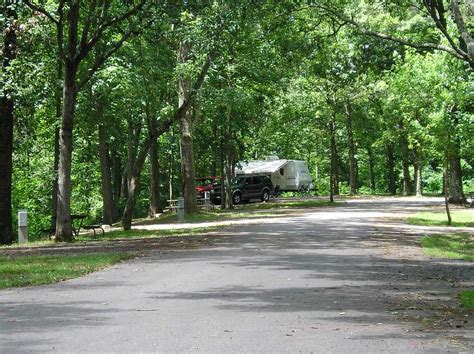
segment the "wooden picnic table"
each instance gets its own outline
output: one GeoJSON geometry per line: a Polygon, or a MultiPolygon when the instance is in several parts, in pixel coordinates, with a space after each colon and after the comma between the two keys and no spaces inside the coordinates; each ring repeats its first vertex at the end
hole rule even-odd
{"type": "Polygon", "coordinates": [[[76,238],[78,236],[83,223],[83,220],[88,216],[85,214],[71,214],[71,221],[73,232],[76,238]],[[77,225],[77,227],[75,223],[75,220],[78,220],[77,225]]]}
{"type": "Polygon", "coordinates": [[[178,207],[178,201],[177,199],[173,199],[171,200],[167,200],[167,201],[172,212],[176,211],[178,207]]]}

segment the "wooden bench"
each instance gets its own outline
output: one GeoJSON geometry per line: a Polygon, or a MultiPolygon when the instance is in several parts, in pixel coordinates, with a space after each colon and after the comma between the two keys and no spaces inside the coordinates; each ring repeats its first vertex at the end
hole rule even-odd
{"type": "MultiPolygon", "coordinates": [[[[95,237],[96,235],[96,229],[101,229],[104,235],[104,230],[102,226],[98,224],[94,225],[85,225],[87,226],[82,225],[83,220],[87,218],[87,214],[71,214],[71,221],[74,238],[79,235],[81,228],[89,230],[93,230],[95,237]]],[[[49,228],[41,229],[40,232],[47,234],[49,239],[55,234],[56,230],[56,218],[52,218],[51,223],[49,228]]]]}

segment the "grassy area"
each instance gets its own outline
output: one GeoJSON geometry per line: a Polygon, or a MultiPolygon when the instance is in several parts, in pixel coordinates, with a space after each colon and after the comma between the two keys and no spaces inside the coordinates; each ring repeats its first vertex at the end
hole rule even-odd
{"type": "MultiPolygon", "coordinates": [[[[106,232],[103,236],[101,232],[97,234],[97,239],[104,240],[124,239],[143,238],[151,238],[171,236],[187,236],[209,232],[213,231],[217,229],[217,227],[194,227],[196,228],[178,229],[148,230],[118,230],[106,232]]],[[[88,234],[89,235],[81,235],[75,239],[80,242],[85,242],[91,240],[92,235],[88,234]]]]}
{"type": "MultiPolygon", "coordinates": [[[[200,212],[190,216],[186,214],[185,221],[187,223],[195,223],[221,221],[244,218],[252,218],[275,217],[281,215],[284,209],[297,208],[306,208],[326,206],[333,206],[338,203],[330,203],[329,201],[315,200],[297,200],[295,201],[289,200],[287,201],[260,203],[252,203],[236,206],[235,209],[229,210],[214,209],[207,212],[200,212]]],[[[146,219],[140,221],[140,225],[174,223],[178,223],[178,218],[176,213],[168,213],[170,214],[161,215],[159,219],[146,219]]]]}
{"type": "Polygon", "coordinates": [[[34,285],[49,284],[81,276],[112,265],[118,262],[133,257],[129,254],[88,253],[87,254],[73,255],[37,256],[0,257],[0,288],[4,288],[26,286],[34,285]]]}
{"type": "Polygon", "coordinates": [[[256,210],[277,209],[303,208],[319,207],[326,206],[336,206],[338,203],[332,203],[327,200],[314,200],[311,199],[307,200],[284,200],[276,202],[260,203],[259,204],[245,205],[242,208],[242,210],[256,210]]]}
{"type": "Polygon", "coordinates": [[[424,252],[428,255],[433,257],[457,259],[461,259],[470,261],[474,261],[474,236],[466,233],[456,234],[437,235],[422,237],[421,242],[424,252]]]}
{"type": "MultiPolygon", "coordinates": [[[[438,212],[420,212],[413,215],[412,217],[408,218],[408,223],[413,225],[436,226],[443,226],[448,225],[446,213],[440,211],[438,212]]],[[[474,209],[469,209],[465,210],[451,210],[452,222],[451,226],[462,227],[474,227],[474,209]]]]}
{"type": "MultiPolygon", "coordinates": [[[[185,223],[193,223],[210,222],[223,221],[241,218],[249,218],[272,217],[280,215],[276,212],[272,213],[255,212],[239,210],[233,209],[235,210],[212,210],[208,212],[200,212],[196,214],[192,215],[185,215],[185,223]]],[[[145,220],[139,223],[142,225],[151,224],[156,224],[179,223],[178,218],[176,213],[168,213],[170,214],[163,215],[158,219],[145,220]]]]}
{"type": "Polygon", "coordinates": [[[460,299],[461,304],[466,308],[470,309],[474,309],[474,290],[466,290],[461,292],[460,299]]]}

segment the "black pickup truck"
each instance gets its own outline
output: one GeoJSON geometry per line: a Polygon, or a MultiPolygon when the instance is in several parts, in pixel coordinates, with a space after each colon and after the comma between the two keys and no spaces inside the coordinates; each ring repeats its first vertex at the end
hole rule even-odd
{"type": "MultiPolygon", "coordinates": [[[[270,178],[266,175],[262,174],[254,175],[240,175],[232,179],[232,201],[234,205],[236,205],[255,199],[259,199],[264,202],[268,201],[274,190],[274,188],[270,178]]],[[[216,184],[214,188],[211,191],[211,199],[214,204],[220,204],[221,200],[221,188],[220,184],[216,184]]]]}

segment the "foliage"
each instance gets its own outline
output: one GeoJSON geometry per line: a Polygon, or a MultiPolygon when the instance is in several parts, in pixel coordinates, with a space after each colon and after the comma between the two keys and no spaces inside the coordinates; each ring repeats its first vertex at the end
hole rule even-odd
{"type": "MultiPolygon", "coordinates": [[[[154,129],[149,123],[154,120],[157,130],[165,125],[178,109],[178,78],[196,79],[208,53],[212,54],[211,65],[192,109],[195,124],[192,128],[197,176],[222,175],[226,155],[235,161],[262,158],[270,155],[307,161],[318,195],[328,195],[331,169],[330,127],[334,124],[336,170],[341,194],[349,193],[350,161],[356,161],[357,188],[359,194],[389,194],[390,172],[394,174],[396,193],[402,193],[403,152],[399,142],[406,137],[408,144],[407,158],[410,183],[414,181],[415,163],[421,163],[421,186],[424,193],[441,194],[443,185],[443,171],[447,150],[458,149],[465,193],[473,190],[474,172],[474,130],[472,71],[465,62],[445,51],[423,48],[415,49],[365,33],[349,21],[341,21],[343,15],[378,33],[388,33],[416,42],[448,46],[447,38],[438,31],[429,16],[398,1],[317,1],[306,4],[287,0],[275,2],[220,2],[148,3],[138,17],[130,20],[123,29],[136,31],[91,76],[88,70],[103,50],[121,38],[114,27],[107,30],[97,48],[89,53],[80,66],[78,77],[91,77],[78,94],[75,107],[72,166],[72,211],[89,215],[87,223],[100,223],[103,217],[102,167],[99,157],[99,126],[106,127],[107,158],[118,216],[126,205],[130,161],[137,157],[154,129]],[[190,43],[189,60],[178,64],[176,57],[179,43],[190,43]],[[393,172],[389,167],[388,147],[393,149],[393,172]],[[349,136],[352,130],[355,152],[351,157],[349,136]],[[348,126],[348,111],[352,126],[348,126]]],[[[22,6],[19,12],[19,54],[8,70],[0,74],[2,85],[11,87],[15,101],[13,196],[14,218],[18,209],[29,209],[30,235],[40,238],[41,229],[50,228],[55,154],[56,107],[63,72],[58,72],[57,28],[45,15],[22,6]]],[[[160,197],[163,205],[181,193],[179,132],[175,121],[157,139],[160,197]]],[[[149,158],[142,170],[134,212],[135,218],[149,215],[151,166],[149,158]]],[[[38,2],[56,16],[57,1],[38,2]]],[[[454,38],[458,30],[451,18],[447,18],[448,33],[454,38]]],[[[111,15],[122,10],[114,0],[111,15]]],[[[274,208],[270,202],[257,208],[274,208]]]]}

